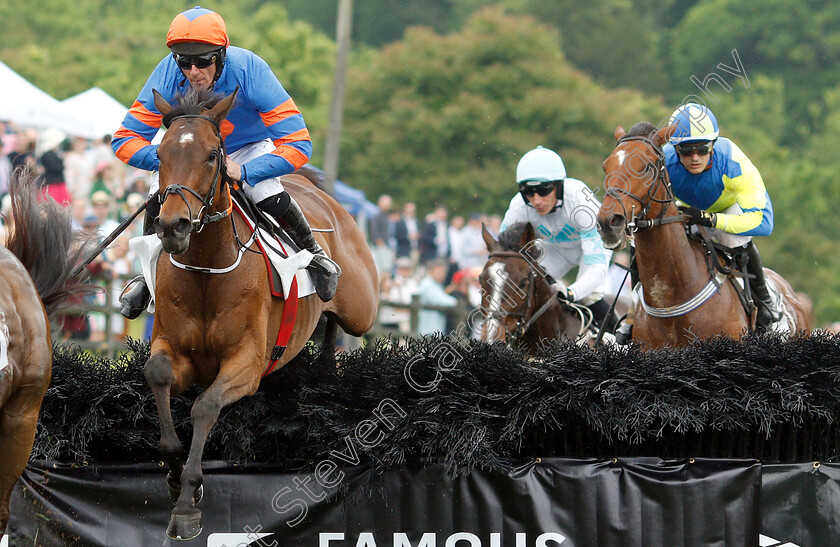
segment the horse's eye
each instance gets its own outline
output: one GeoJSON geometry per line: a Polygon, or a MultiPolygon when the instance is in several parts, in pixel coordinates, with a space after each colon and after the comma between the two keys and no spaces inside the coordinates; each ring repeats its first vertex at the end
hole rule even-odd
{"type": "Polygon", "coordinates": [[[208,157],[208,162],[213,163],[217,162],[218,156],[218,151],[214,150],[212,151],[211,151],[208,157]]]}

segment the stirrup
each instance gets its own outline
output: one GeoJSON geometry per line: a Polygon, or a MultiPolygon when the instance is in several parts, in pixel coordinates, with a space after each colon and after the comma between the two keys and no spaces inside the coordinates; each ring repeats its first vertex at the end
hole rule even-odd
{"type": "Polygon", "coordinates": [[[122,291],[119,297],[120,309],[120,314],[129,319],[137,319],[149,305],[151,301],[151,294],[145,281],[144,277],[140,275],[131,280],[122,291]]]}

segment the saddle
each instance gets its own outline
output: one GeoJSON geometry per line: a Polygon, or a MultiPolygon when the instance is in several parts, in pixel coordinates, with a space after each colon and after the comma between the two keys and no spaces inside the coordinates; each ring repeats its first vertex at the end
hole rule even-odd
{"type": "MultiPolygon", "coordinates": [[[[690,229],[686,225],[686,233],[689,238],[700,243],[704,250],[707,268],[710,276],[714,279],[717,273],[726,277],[733,287],[750,321],[751,330],[756,328],[757,303],[753,297],[749,281],[754,276],[747,271],[748,251],[728,247],[712,240],[708,229],[702,226],[696,226],[696,231],[690,229]]],[[[775,302],[777,309],[784,310],[783,298],[772,279],[766,279],[767,288],[775,302]]],[[[783,312],[776,330],[789,330],[789,320],[783,312]]]]}
{"type": "MultiPolygon", "coordinates": [[[[307,269],[311,261],[312,255],[309,251],[300,248],[286,232],[268,215],[262,211],[239,189],[231,189],[232,204],[248,225],[265,260],[272,295],[276,297],[288,298],[293,278],[296,278],[298,298],[315,293],[314,285],[307,269]]],[[[247,242],[239,241],[243,246],[247,242]]]]}

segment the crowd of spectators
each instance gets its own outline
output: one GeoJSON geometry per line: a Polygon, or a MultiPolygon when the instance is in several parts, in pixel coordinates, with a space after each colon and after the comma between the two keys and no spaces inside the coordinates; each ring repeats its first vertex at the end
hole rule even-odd
{"type": "MultiPolygon", "coordinates": [[[[8,193],[9,180],[16,169],[25,169],[44,194],[69,208],[72,221],[77,228],[95,233],[100,241],[112,233],[122,220],[128,217],[145,201],[150,182],[149,174],[127,166],[115,158],[110,146],[110,135],[98,140],[71,137],[56,129],[37,130],[20,128],[0,121],[0,207],[2,226],[0,237],[4,238],[11,219],[9,214],[11,203],[8,193]]],[[[139,221],[134,223],[88,266],[92,281],[104,289],[78,306],[91,309],[110,306],[114,289],[119,292],[126,277],[136,275],[141,269],[128,245],[130,238],[138,234],[142,227],[139,221]]],[[[66,317],[62,332],[64,339],[104,343],[112,339],[121,340],[127,335],[142,337],[146,326],[139,324],[130,332],[130,325],[119,313],[91,312],[80,311],[66,317]]]]}
{"type": "MultiPolygon", "coordinates": [[[[501,218],[497,215],[472,214],[468,216],[450,215],[447,206],[438,205],[420,220],[415,203],[407,202],[396,208],[391,196],[381,195],[377,202],[379,212],[365,222],[370,247],[378,270],[382,304],[379,315],[380,332],[401,336],[456,331],[464,313],[481,305],[478,277],[488,257],[481,231],[482,223],[494,234],[498,234],[501,218]]],[[[32,173],[44,192],[70,208],[72,219],[78,228],[95,233],[101,241],[145,201],[151,180],[148,173],[128,167],[113,156],[108,135],[97,141],[70,137],[55,129],[42,130],[22,129],[0,122],[1,153],[0,158],[0,239],[4,237],[9,210],[8,181],[14,169],[23,168],[32,173]]],[[[104,289],[85,303],[89,310],[113,306],[126,279],[140,273],[140,266],[128,245],[129,239],[140,234],[142,227],[139,219],[109,245],[108,249],[90,264],[91,279],[104,289]]],[[[142,337],[148,335],[148,324],[142,321],[130,322],[117,313],[93,312],[67,316],[63,331],[64,339],[98,342],[121,340],[127,335],[142,337]]]]}
{"type": "MultiPolygon", "coordinates": [[[[439,204],[421,221],[417,219],[416,203],[408,202],[396,209],[390,196],[382,194],[377,201],[378,213],[370,218],[367,223],[368,237],[379,276],[381,305],[379,314],[380,324],[385,332],[396,336],[432,334],[438,332],[453,332],[459,328],[459,314],[481,305],[480,287],[478,277],[487,259],[488,250],[482,236],[482,222],[494,234],[498,234],[501,218],[497,215],[472,214],[467,218],[458,214],[450,217],[448,207],[439,204]],[[412,324],[412,307],[416,313],[416,322],[412,324]]],[[[478,333],[459,331],[473,337],[478,333]]]]}

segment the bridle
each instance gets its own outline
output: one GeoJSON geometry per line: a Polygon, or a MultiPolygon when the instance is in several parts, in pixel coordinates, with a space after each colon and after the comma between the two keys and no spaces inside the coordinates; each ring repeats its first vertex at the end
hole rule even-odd
{"type": "Polygon", "coordinates": [[[211,209],[221,181],[230,182],[224,167],[225,158],[224,141],[221,133],[220,124],[217,120],[207,116],[198,114],[184,114],[172,118],[169,125],[177,119],[200,119],[210,122],[214,127],[216,135],[220,141],[216,151],[216,162],[213,185],[204,197],[194,190],[182,184],[170,184],[160,193],[158,198],[161,206],[170,194],[178,194],[187,206],[192,229],[199,233],[207,224],[224,219],[232,212],[232,206],[225,210],[211,214],[207,212],[211,209]],[[202,206],[197,215],[193,216],[193,212],[183,191],[189,192],[201,202],[202,206]]]}
{"type": "MultiPolygon", "coordinates": [[[[514,311],[490,310],[485,311],[488,319],[494,319],[500,322],[506,317],[513,317],[517,318],[516,326],[511,334],[506,337],[507,344],[513,346],[532,327],[541,316],[554,306],[559,304],[556,291],[552,291],[549,297],[543,305],[536,309],[536,278],[541,275],[536,269],[531,261],[519,252],[511,251],[494,251],[489,253],[488,258],[517,258],[526,262],[529,266],[528,283],[523,304],[520,309],[514,311]]],[[[566,303],[581,317],[581,330],[578,334],[582,334],[591,322],[591,312],[588,308],[571,302],[566,303]],[[584,321],[583,316],[590,315],[590,321],[584,321]]]]}
{"type": "Polygon", "coordinates": [[[668,207],[662,207],[658,216],[653,219],[646,218],[653,204],[665,205],[675,201],[675,196],[668,177],[664,154],[658,148],[647,136],[624,136],[616,143],[616,148],[625,142],[640,141],[652,149],[657,158],[653,165],[657,172],[655,182],[650,184],[646,195],[641,197],[630,192],[614,187],[607,188],[606,195],[613,197],[621,203],[625,218],[632,219],[626,226],[631,233],[635,233],[643,229],[649,229],[658,225],[676,222],[681,222],[685,219],[683,215],[665,216],[668,207]],[[631,211],[631,215],[627,215],[626,209],[621,199],[624,195],[638,202],[641,208],[637,215],[633,215],[635,208],[631,211]],[[655,197],[660,186],[664,186],[667,195],[667,199],[659,199],[655,197]]]}

